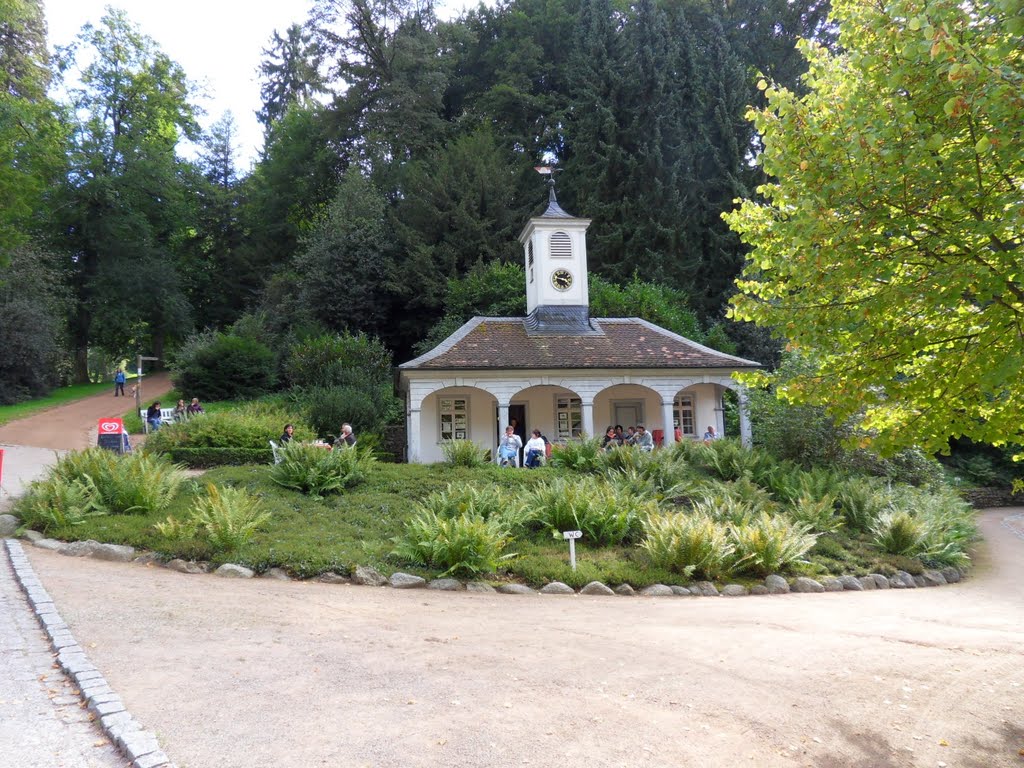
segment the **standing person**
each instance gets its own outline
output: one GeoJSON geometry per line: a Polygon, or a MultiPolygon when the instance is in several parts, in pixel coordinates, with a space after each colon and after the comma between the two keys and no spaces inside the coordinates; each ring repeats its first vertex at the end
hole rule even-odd
{"type": "Polygon", "coordinates": [[[193,397],[187,409],[187,414],[192,415],[201,414],[205,412],[197,397],[193,397]]]}
{"type": "Polygon", "coordinates": [[[542,465],[545,456],[546,446],[545,441],[539,429],[534,429],[530,440],[525,444],[525,460],[524,465],[528,468],[534,468],[542,465]]]}
{"type": "Polygon", "coordinates": [[[158,431],[162,424],[161,409],[161,404],[159,401],[155,401],[148,407],[146,415],[146,420],[152,431],[158,431]]]}
{"type": "Polygon", "coordinates": [[[343,447],[350,448],[356,446],[356,438],[354,435],[353,430],[350,424],[344,423],[341,428],[341,431],[334,443],[334,447],[343,447]]]}
{"type": "Polygon", "coordinates": [[[706,430],[703,436],[704,443],[709,443],[714,440],[718,438],[717,434],[714,427],[709,425],[706,430]]]}
{"type": "Polygon", "coordinates": [[[500,466],[518,466],[518,459],[519,451],[523,445],[522,441],[515,432],[515,427],[511,424],[506,427],[504,434],[499,442],[498,455],[500,462],[500,466]]]}
{"type": "Polygon", "coordinates": [[[125,391],[126,375],[123,368],[119,368],[114,377],[115,389],[115,397],[119,396],[125,396],[125,391]]]}
{"type": "Polygon", "coordinates": [[[650,433],[646,431],[644,425],[640,424],[636,427],[635,436],[632,443],[645,452],[652,452],[654,447],[653,437],[650,433]]]}

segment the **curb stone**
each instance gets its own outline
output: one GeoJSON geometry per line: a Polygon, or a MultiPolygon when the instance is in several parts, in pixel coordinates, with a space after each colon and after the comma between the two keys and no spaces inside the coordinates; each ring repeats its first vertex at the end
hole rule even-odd
{"type": "MultiPolygon", "coordinates": [[[[51,601],[45,604],[45,612],[30,601],[33,612],[50,641],[58,664],[77,685],[84,705],[95,715],[99,727],[112,743],[116,744],[134,768],[170,768],[170,759],[160,748],[155,734],[142,729],[126,709],[120,697],[114,693],[101,673],[92,665],[84,651],[77,644],[51,601]],[[58,646],[54,640],[53,625],[62,624],[59,637],[71,641],[66,645],[58,646]]],[[[19,541],[8,538],[5,542],[16,580],[27,596],[30,588],[25,588],[25,582],[39,584],[38,579],[26,557],[19,541]]]]}

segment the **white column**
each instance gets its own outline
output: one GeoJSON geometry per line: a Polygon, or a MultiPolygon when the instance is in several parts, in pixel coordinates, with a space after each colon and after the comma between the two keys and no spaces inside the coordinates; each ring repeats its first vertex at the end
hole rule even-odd
{"type": "Polygon", "coordinates": [[[581,416],[583,433],[588,437],[595,437],[594,426],[593,399],[581,398],[581,416]]]}
{"type": "Polygon", "coordinates": [[[414,408],[410,407],[407,417],[407,459],[409,463],[419,463],[421,459],[421,411],[419,407],[414,408]]]}
{"type": "Polygon", "coordinates": [[[750,421],[749,408],[749,399],[745,388],[740,388],[738,394],[740,436],[742,445],[748,448],[752,448],[752,429],[750,421]]]}
{"type": "Polygon", "coordinates": [[[676,442],[675,433],[673,422],[674,398],[670,398],[662,400],[662,416],[664,428],[664,445],[668,445],[672,443],[676,442]]]}

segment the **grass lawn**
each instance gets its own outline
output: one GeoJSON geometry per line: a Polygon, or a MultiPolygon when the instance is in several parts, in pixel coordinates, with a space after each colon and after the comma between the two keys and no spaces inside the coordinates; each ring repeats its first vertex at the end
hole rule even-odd
{"type": "MultiPolygon", "coordinates": [[[[308,578],[332,570],[346,575],[357,565],[372,565],[386,574],[401,570],[429,578],[439,576],[438,571],[416,566],[392,556],[393,539],[403,533],[403,523],[413,515],[415,502],[449,485],[495,483],[510,489],[525,488],[564,473],[547,467],[533,471],[502,469],[490,465],[479,469],[454,468],[446,465],[379,464],[372,470],[366,482],[349,491],[317,500],[277,485],[270,478],[270,466],[221,467],[210,471],[192,483],[165,513],[147,516],[122,515],[89,518],[83,524],[55,530],[50,534],[63,539],[92,539],[160,552],[169,557],[239,563],[259,571],[281,566],[296,576],[308,578]],[[241,549],[230,555],[216,555],[198,541],[171,541],[160,535],[152,525],[171,515],[181,518],[206,482],[244,488],[260,496],[272,515],[269,524],[241,549]]],[[[503,573],[487,576],[492,581],[516,579],[537,586],[557,579],[578,588],[595,579],[611,585],[627,583],[638,589],[653,583],[686,584],[693,580],[652,566],[636,546],[591,548],[585,540],[577,543],[578,571],[570,570],[567,543],[541,531],[517,540],[509,550],[520,556],[509,561],[503,573]]],[[[810,554],[811,563],[795,567],[794,573],[819,577],[829,574],[880,572],[890,574],[899,569],[921,573],[921,561],[885,554],[872,547],[868,538],[839,533],[822,536],[810,554]]],[[[761,579],[731,577],[732,582],[751,584],[761,579]]]]}
{"type": "Polygon", "coordinates": [[[40,411],[95,395],[106,393],[114,386],[112,382],[81,384],[58,388],[45,397],[10,405],[0,406],[0,426],[10,421],[28,416],[40,411]]]}

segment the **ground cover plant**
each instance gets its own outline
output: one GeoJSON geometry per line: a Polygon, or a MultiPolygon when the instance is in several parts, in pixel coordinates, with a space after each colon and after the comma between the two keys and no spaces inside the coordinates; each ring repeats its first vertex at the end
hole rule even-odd
{"type": "MultiPolygon", "coordinates": [[[[203,476],[227,498],[237,489],[268,515],[229,546],[186,525],[198,500],[211,494],[193,482],[160,512],[113,516],[88,507],[90,475],[61,476],[63,495],[50,505],[49,534],[69,538],[93,538],[156,550],[166,556],[237,562],[261,571],[278,565],[301,577],[331,571],[347,573],[357,564],[371,564],[386,572],[402,570],[430,577],[448,574],[502,581],[513,578],[536,586],[555,579],[577,587],[595,579],[641,587],[653,583],[686,584],[696,579],[755,581],[772,572],[816,576],[905,570],[917,574],[929,567],[966,564],[975,533],[971,509],[943,488],[917,489],[837,472],[805,471],[758,451],[749,456],[730,441],[692,445],[647,454],[624,447],[631,455],[586,460],[583,472],[549,466],[531,471],[485,466],[366,464],[360,483],[344,483],[319,496],[278,482],[284,471],[270,465],[216,468],[203,476]],[[584,531],[577,544],[578,570],[570,571],[562,530],[584,531]]],[[[322,449],[296,446],[296,453],[315,462],[334,455],[322,449]]],[[[337,452],[356,460],[358,451],[337,452]]]]}

